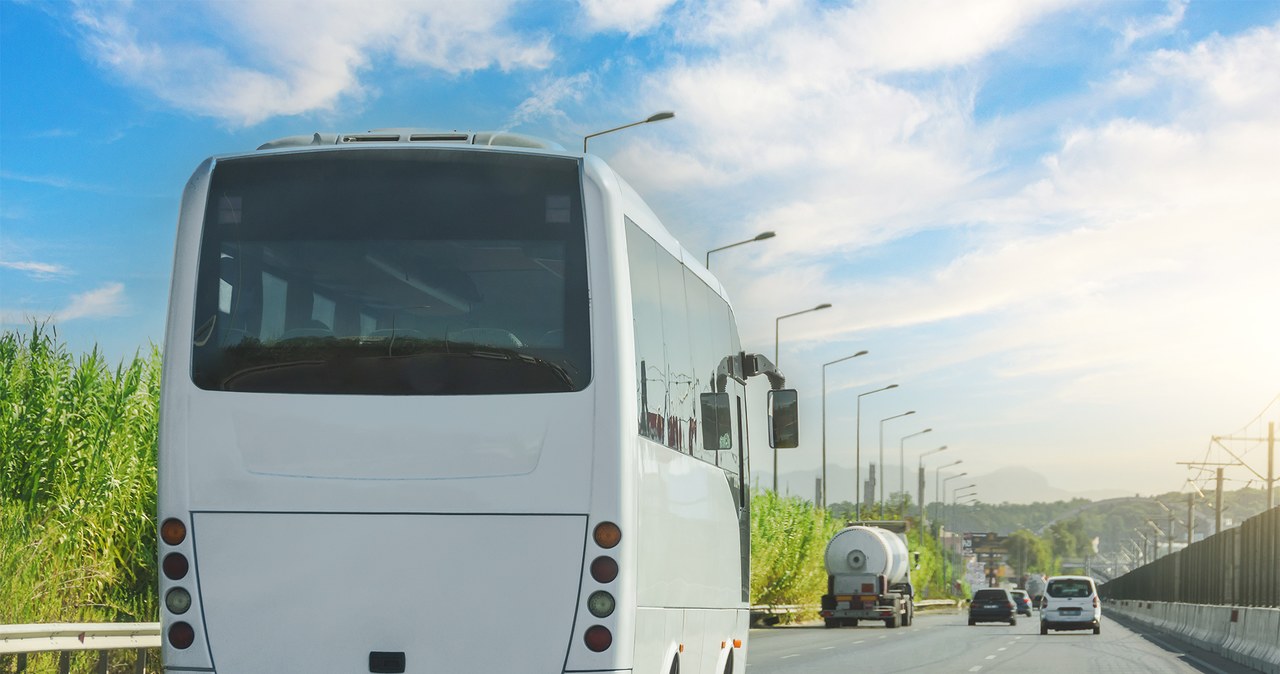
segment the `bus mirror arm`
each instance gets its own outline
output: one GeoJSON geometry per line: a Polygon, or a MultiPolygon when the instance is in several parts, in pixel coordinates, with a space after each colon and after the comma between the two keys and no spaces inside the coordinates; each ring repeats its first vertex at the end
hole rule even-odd
{"type": "Polygon", "coordinates": [[[768,377],[772,391],[785,388],[785,377],[767,357],[761,354],[748,354],[742,351],[738,354],[724,357],[720,362],[717,367],[713,390],[718,393],[726,390],[727,379],[731,378],[745,385],[750,377],[762,374],[768,377]]]}

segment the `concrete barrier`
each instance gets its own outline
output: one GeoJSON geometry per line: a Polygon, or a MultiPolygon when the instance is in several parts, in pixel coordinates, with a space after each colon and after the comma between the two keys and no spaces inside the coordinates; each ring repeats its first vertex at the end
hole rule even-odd
{"type": "Polygon", "coordinates": [[[1200,648],[1217,653],[1233,661],[1268,674],[1280,674],[1280,608],[1239,607],[1156,602],[1116,601],[1105,606],[1103,611],[1123,616],[1159,632],[1173,636],[1200,648]]]}

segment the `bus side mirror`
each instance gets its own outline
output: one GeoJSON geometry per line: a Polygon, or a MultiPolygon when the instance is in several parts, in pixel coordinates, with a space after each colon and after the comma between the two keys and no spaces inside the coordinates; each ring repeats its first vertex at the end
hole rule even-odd
{"type": "Polygon", "coordinates": [[[732,443],[730,405],[730,398],[728,393],[702,393],[700,397],[703,449],[711,451],[732,449],[732,443]]]}
{"type": "Polygon", "coordinates": [[[768,395],[769,409],[769,424],[770,444],[771,448],[794,448],[798,447],[799,434],[798,429],[798,395],[795,389],[770,390],[768,395]]]}
{"type": "Polygon", "coordinates": [[[919,570],[920,566],[920,559],[921,553],[918,551],[914,551],[914,568],[919,570]]]}

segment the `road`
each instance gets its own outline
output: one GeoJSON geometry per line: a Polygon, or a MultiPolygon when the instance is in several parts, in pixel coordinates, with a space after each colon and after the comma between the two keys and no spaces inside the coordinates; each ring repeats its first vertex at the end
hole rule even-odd
{"type": "Polygon", "coordinates": [[[1105,618],[1100,636],[1087,632],[1054,632],[1041,637],[1037,620],[1020,617],[1017,626],[986,624],[969,627],[965,616],[958,613],[918,614],[912,627],[895,629],[873,626],[827,630],[819,625],[751,630],[747,670],[748,674],[812,674],[862,672],[894,672],[988,674],[1063,672],[1089,674],[1241,674],[1255,671],[1201,650],[1185,650],[1174,641],[1105,618]]]}

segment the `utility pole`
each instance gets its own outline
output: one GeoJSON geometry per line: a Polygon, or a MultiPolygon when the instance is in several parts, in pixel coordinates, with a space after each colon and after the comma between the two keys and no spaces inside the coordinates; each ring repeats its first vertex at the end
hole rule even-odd
{"type": "MultiPolygon", "coordinates": [[[[1214,534],[1220,533],[1222,529],[1222,505],[1224,473],[1224,466],[1243,466],[1248,467],[1233,454],[1231,455],[1237,461],[1226,463],[1200,462],[1174,462],[1179,465],[1185,465],[1207,471],[1207,466],[1216,466],[1215,513],[1216,520],[1214,534]]],[[[1220,438],[1216,436],[1212,439],[1216,442],[1222,439],[1240,439],[1238,438],[1220,438]]]]}
{"type": "Polygon", "coordinates": [[[1223,492],[1224,468],[1218,467],[1216,470],[1216,484],[1215,507],[1215,534],[1222,532],[1222,506],[1223,492]]]}
{"type": "Polygon", "coordinates": [[[1194,522],[1194,494],[1187,494],[1187,506],[1188,510],[1187,521],[1187,546],[1192,545],[1194,522]]]}
{"type": "Polygon", "coordinates": [[[1257,477],[1266,482],[1267,496],[1267,509],[1269,510],[1274,507],[1275,459],[1275,422],[1268,422],[1268,438],[1231,437],[1227,436],[1212,436],[1211,440],[1228,453],[1241,465],[1247,469],[1257,477]],[[1238,456],[1223,444],[1222,440],[1261,442],[1268,442],[1267,474],[1265,477],[1259,474],[1249,466],[1238,456]]]}

